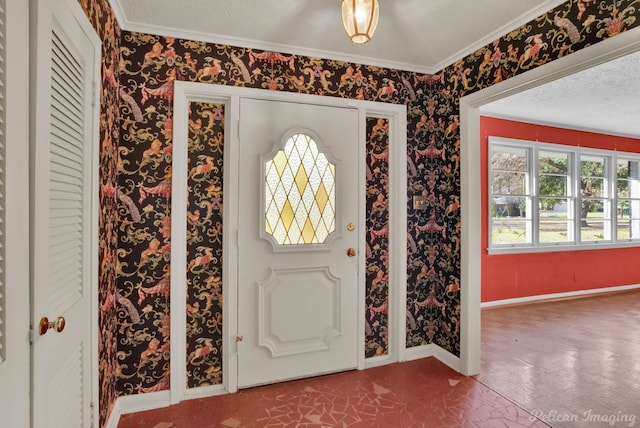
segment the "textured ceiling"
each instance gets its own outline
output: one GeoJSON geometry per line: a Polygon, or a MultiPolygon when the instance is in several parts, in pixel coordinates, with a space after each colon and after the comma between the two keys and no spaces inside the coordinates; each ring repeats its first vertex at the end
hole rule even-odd
{"type": "MultiPolygon", "coordinates": [[[[126,30],[194,39],[231,45],[351,61],[417,72],[434,73],[565,1],[558,0],[380,0],[380,23],[372,40],[364,45],[352,45],[343,31],[340,15],[340,0],[110,0],[121,27],[126,30]]],[[[597,67],[485,106],[480,111],[486,114],[525,121],[630,136],[640,137],[640,55],[633,55],[597,67]]]]}
{"type": "Polygon", "coordinates": [[[548,125],[640,138],[640,53],[636,52],[543,85],[484,106],[480,110],[482,114],[548,125]]]}

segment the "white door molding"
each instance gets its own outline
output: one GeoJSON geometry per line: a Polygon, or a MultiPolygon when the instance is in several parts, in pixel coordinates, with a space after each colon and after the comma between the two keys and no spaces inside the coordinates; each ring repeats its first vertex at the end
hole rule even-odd
{"type": "MultiPolygon", "coordinates": [[[[235,340],[237,333],[237,283],[238,261],[237,241],[238,219],[238,190],[239,152],[238,139],[239,101],[240,97],[355,108],[359,110],[360,124],[359,159],[360,157],[359,179],[364,184],[365,120],[367,116],[388,118],[390,133],[390,261],[389,356],[371,365],[405,360],[406,266],[407,195],[406,172],[406,106],[319,96],[180,81],[174,84],[174,107],[171,257],[171,330],[173,343],[186,343],[186,300],[177,296],[186,296],[186,234],[188,106],[190,102],[220,103],[225,105],[224,195],[223,244],[224,263],[223,270],[223,383],[220,385],[186,389],[186,364],[171,364],[171,404],[187,399],[237,391],[237,358],[235,340]]],[[[364,324],[365,308],[362,302],[358,315],[359,322],[358,369],[369,366],[364,357],[364,324]]],[[[171,362],[186,362],[186,350],[184,346],[171,346],[171,362]]],[[[365,188],[360,186],[359,222],[365,224],[365,188]]],[[[364,268],[364,230],[359,227],[360,267],[364,268]]],[[[364,302],[365,276],[361,275],[358,286],[360,299],[364,302]]]]}
{"type": "Polygon", "coordinates": [[[4,348],[0,352],[0,413],[4,424],[13,427],[30,427],[30,383],[29,342],[28,338],[30,317],[29,288],[29,224],[28,220],[29,204],[29,111],[29,56],[29,2],[1,0],[0,5],[3,9],[1,28],[3,46],[0,67],[3,71],[0,121],[2,156],[0,163],[3,196],[1,217],[3,224],[0,228],[4,234],[0,239],[4,260],[0,260],[0,282],[0,336],[0,346],[4,348]]]}
{"type": "Polygon", "coordinates": [[[481,215],[481,198],[480,177],[487,172],[480,170],[480,112],[479,108],[483,105],[566,76],[632,52],[640,50],[640,28],[636,28],[559,59],[480,91],[462,98],[460,104],[461,140],[461,218],[462,223],[461,242],[461,364],[460,371],[466,375],[474,375],[480,373],[480,352],[481,316],[480,312],[481,290],[481,215]]]}

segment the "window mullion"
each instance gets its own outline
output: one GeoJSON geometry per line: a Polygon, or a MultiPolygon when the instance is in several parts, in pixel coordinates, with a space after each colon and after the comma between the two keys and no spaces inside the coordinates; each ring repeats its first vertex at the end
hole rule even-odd
{"type": "Polygon", "coordinates": [[[540,203],[539,188],[539,172],[538,147],[532,146],[528,151],[531,158],[529,169],[529,173],[531,178],[530,182],[529,193],[531,196],[531,211],[532,245],[535,247],[539,246],[540,221],[538,208],[540,203]]]}
{"type": "Polygon", "coordinates": [[[572,193],[573,211],[573,228],[574,232],[573,241],[574,245],[579,245],[581,233],[581,203],[582,203],[580,191],[580,153],[578,150],[574,150],[572,154],[571,171],[570,170],[572,187],[571,191],[572,193]]]}
{"type": "Polygon", "coordinates": [[[618,223],[618,206],[617,183],[617,169],[618,161],[617,154],[613,153],[611,157],[608,176],[609,182],[609,194],[611,214],[610,228],[611,230],[611,240],[614,244],[618,242],[618,238],[617,234],[618,228],[617,221],[618,223]]]}

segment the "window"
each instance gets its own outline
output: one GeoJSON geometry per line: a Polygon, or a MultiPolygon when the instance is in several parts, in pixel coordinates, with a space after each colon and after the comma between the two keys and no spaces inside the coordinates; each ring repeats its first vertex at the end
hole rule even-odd
{"type": "Polygon", "coordinates": [[[273,158],[265,162],[265,231],[273,237],[279,245],[294,245],[324,243],[329,234],[335,230],[335,167],[318,148],[317,143],[307,134],[296,134],[288,139],[283,150],[278,151],[273,158]]]}
{"type": "Polygon", "coordinates": [[[616,236],[618,241],[628,241],[640,239],[640,160],[636,160],[622,156],[617,158],[617,169],[616,192],[617,196],[616,217],[616,236]]]}
{"type": "Polygon", "coordinates": [[[492,198],[490,200],[492,222],[491,226],[493,241],[498,244],[528,244],[532,242],[531,232],[532,228],[531,209],[533,194],[531,188],[529,169],[530,159],[529,149],[521,147],[496,146],[491,149],[490,160],[491,166],[490,170],[491,176],[490,182],[492,198]]]}
{"type": "Polygon", "coordinates": [[[597,241],[611,241],[611,200],[608,189],[608,173],[609,157],[600,155],[580,155],[580,239],[582,242],[597,241]]]}
{"type": "Polygon", "coordinates": [[[640,154],[591,149],[569,146],[489,137],[489,250],[493,253],[560,250],[633,245],[640,243],[640,154]]]}
{"type": "Polygon", "coordinates": [[[538,150],[538,157],[538,225],[537,229],[538,235],[538,240],[541,244],[564,243],[574,241],[573,194],[571,183],[571,173],[572,157],[571,153],[553,151],[549,150],[538,150]]]}

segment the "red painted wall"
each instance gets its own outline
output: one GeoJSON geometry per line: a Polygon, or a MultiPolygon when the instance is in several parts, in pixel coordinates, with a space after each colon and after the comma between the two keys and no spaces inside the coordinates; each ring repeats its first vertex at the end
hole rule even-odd
{"type": "Polygon", "coordinates": [[[488,136],[497,136],[525,140],[631,152],[640,152],[640,140],[553,127],[536,125],[481,116],[481,126],[482,216],[482,271],[481,302],[487,302],[506,299],[634,284],[640,284],[640,247],[617,249],[593,250],[579,250],[558,252],[494,255],[487,255],[488,241],[487,195],[488,183],[487,163],[488,159],[488,136]]]}

